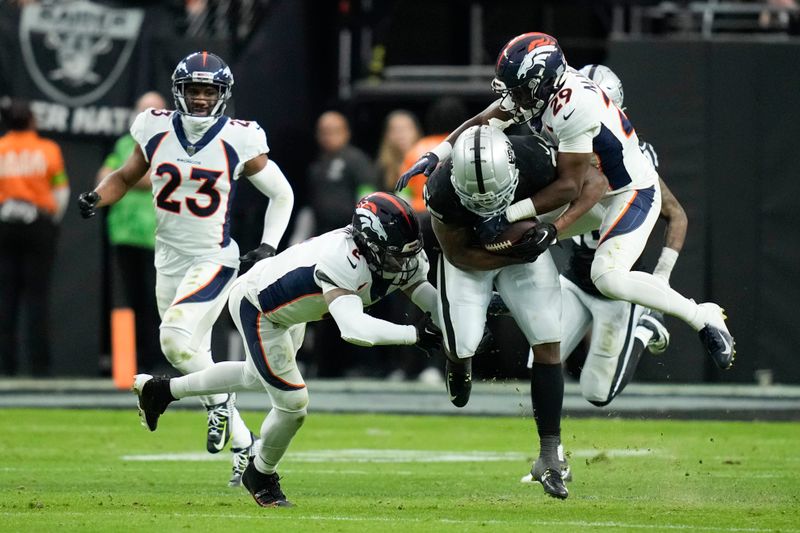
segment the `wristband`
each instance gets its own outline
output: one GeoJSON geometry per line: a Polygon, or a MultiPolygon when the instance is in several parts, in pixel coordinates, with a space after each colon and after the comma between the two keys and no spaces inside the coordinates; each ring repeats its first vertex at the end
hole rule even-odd
{"type": "Polygon", "coordinates": [[[668,282],[672,271],[680,252],[668,247],[664,247],[659,258],[656,266],[653,272],[654,275],[668,282]]]}
{"type": "Polygon", "coordinates": [[[506,209],[505,214],[506,217],[509,222],[515,222],[522,219],[531,218],[537,215],[537,212],[534,206],[532,198],[526,198],[511,205],[506,209]]]}
{"type": "Polygon", "coordinates": [[[439,158],[439,162],[443,160],[451,154],[453,148],[451,144],[447,141],[443,141],[433,149],[430,152],[434,154],[439,158]]]}

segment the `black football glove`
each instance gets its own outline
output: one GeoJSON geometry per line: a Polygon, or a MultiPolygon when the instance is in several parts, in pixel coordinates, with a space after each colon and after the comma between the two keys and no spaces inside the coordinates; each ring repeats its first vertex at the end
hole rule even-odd
{"type": "Polygon", "coordinates": [[[414,325],[417,332],[417,341],[414,345],[430,355],[433,351],[441,350],[443,339],[442,332],[433,321],[430,313],[426,312],[414,325]]]}
{"type": "Polygon", "coordinates": [[[94,191],[80,193],[78,197],[78,206],[81,216],[85,219],[87,219],[95,216],[97,212],[96,209],[96,205],[101,199],[99,194],[94,191]]]}
{"type": "Polygon", "coordinates": [[[276,255],[276,249],[267,243],[263,243],[258,247],[248,252],[239,258],[241,263],[256,262],[269,257],[276,255]]]}
{"type": "Polygon", "coordinates": [[[504,214],[500,214],[483,220],[477,224],[474,229],[478,237],[479,241],[483,244],[489,244],[495,241],[498,235],[500,235],[510,224],[504,214]]]}
{"type": "Polygon", "coordinates": [[[541,222],[526,232],[518,243],[512,246],[509,250],[509,254],[527,262],[533,262],[543,253],[547,250],[549,246],[557,241],[557,231],[554,225],[546,222],[541,222]]]}
{"type": "Polygon", "coordinates": [[[420,157],[420,158],[410,169],[400,176],[394,190],[398,192],[405,188],[410,180],[415,176],[419,174],[424,174],[427,178],[434,171],[439,162],[439,157],[435,154],[431,152],[427,152],[420,157]]]}

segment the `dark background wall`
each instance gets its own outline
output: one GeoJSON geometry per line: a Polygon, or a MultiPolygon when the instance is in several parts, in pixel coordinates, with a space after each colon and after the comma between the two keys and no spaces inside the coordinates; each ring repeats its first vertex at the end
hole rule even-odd
{"type": "Polygon", "coordinates": [[[755,370],[772,368],[776,382],[800,382],[800,362],[792,350],[800,340],[800,329],[793,323],[792,308],[800,296],[800,242],[796,230],[800,221],[796,205],[800,192],[796,142],[800,137],[799,44],[746,42],[734,38],[708,41],[643,40],[610,42],[607,62],[624,80],[627,110],[640,136],[654,145],[660,157],[662,175],[686,209],[689,219],[688,241],[672,277],[674,288],[698,300],[719,302],[728,312],[730,328],[736,337],[738,352],[735,368],[722,374],[703,358],[692,330],[672,319],[673,344],[663,360],[643,359],[638,378],[663,378],[665,372],[677,381],[711,380],[752,381],[755,370]]]}
{"type": "MultiPolygon", "coordinates": [[[[775,382],[800,382],[800,362],[791,349],[800,343],[800,329],[794,325],[793,303],[800,300],[798,217],[793,207],[800,192],[795,162],[800,131],[800,45],[795,42],[763,42],[718,38],[713,41],[669,39],[605,41],[603,12],[590,3],[566,3],[558,18],[535,2],[484,2],[484,59],[490,63],[500,45],[514,34],[534,28],[557,34],[572,65],[603,60],[624,80],[627,110],[640,136],[657,147],[663,176],[687,210],[690,222],[689,237],[672,278],[677,290],[700,301],[715,300],[727,308],[740,353],[733,371],[720,373],[706,360],[694,333],[678,320],[669,320],[674,343],[663,358],[643,358],[637,379],[659,381],[752,381],[756,369],[773,369],[775,382]]],[[[358,13],[342,14],[340,1],[273,1],[271,11],[248,40],[237,44],[179,39],[165,27],[167,16],[157,4],[148,6],[148,19],[132,63],[126,102],[131,103],[140,92],[153,87],[169,95],[169,76],[179,58],[198,48],[209,48],[229,58],[236,80],[233,115],[258,121],[265,127],[274,158],[295,186],[298,205],[303,202],[305,169],[315,154],[313,123],[320,112],[333,106],[346,111],[354,122],[355,143],[374,155],[385,113],[401,106],[423,115],[432,98],[404,94],[391,99],[337,100],[337,39],[340,28],[355,27],[358,13]]],[[[53,296],[53,331],[54,371],[59,374],[96,375],[99,355],[107,349],[103,225],[97,220],[86,222],[77,217],[74,201],[61,229],[53,296]]],[[[467,18],[457,2],[411,0],[386,3],[374,36],[387,45],[387,64],[436,63],[466,64],[467,18]]],[[[61,142],[74,193],[91,188],[97,168],[113,142],[113,137],[71,137],[47,134],[61,142]]],[[[255,245],[260,234],[264,200],[244,190],[234,211],[234,234],[243,250],[255,245]]],[[[514,363],[493,365],[508,373],[522,375],[523,342],[512,326],[499,320],[504,357],[514,363]]],[[[0,93],[8,93],[20,65],[4,65],[0,74],[0,93]]],[[[493,99],[487,84],[486,93],[465,95],[470,111],[476,112],[493,99]]],[[[16,39],[15,22],[4,4],[0,22],[6,39],[16,39]]],[[[652,266],[660,250],[663,226],[658,226],[645,255],[652,266]]]]}

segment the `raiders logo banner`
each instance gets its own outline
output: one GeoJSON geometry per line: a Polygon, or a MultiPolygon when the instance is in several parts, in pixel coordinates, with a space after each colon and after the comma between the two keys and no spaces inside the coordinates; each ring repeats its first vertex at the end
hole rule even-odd
{"type": "Polygon", "coordinates": [[[0,81],[8,89],[2,92],[30,99],[40,130],[69,135],[93,135],[116,136],[125,132],[129,126],[132,102],[138,90],[134,52],[140,36],[144,14],[142,9],[114,8],[84,0],[27,3],[15,14],[6,9],[3,14],[2,48],[0,58],[5,65],[12,65],[11,73],[7,68],[0,76],[7,79],[0,81]],[[15,24],[19,31],[4,31],[15,24]],[[18,17],[16,24],[9,18],[18,17]]]}

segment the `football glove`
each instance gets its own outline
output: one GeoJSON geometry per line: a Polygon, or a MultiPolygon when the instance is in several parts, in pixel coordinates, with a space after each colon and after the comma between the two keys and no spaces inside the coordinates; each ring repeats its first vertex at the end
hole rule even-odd
{"type": "Polygon", "coordinates": [[[95,216],[97,212],[96,209],[96,205],[101,199],[99,194],[96,191],[82,192],[78,197],[78,206],[81,216],[85,219],[87,219],[95,216]]]}
{"type": "Polygon", "coordinates": [[[419,174],[424,174],[427,178],[434,171],[439,162],[439,157],[435,154],[431,152],[426,152],[407,171],[400,176],[395,187],[395,191],[398,192],[405,188],[410,180],[415,176],[419,174]]]}
{"type": "Polygon", "coordinates": [[[267,243],[263,243],[258,247],[248,252],[239,258],[241,263],[257,262],[263,259],[276,255],[276,249],[267,243]]]}
{"type": "Polygon", "coordinates": [[[414,345],[429,354],[433,351],[441,350],[443,339],[442,332],[433,321],[430,313],[426,312],[414,325],[417,332],[417,341],[414,345]]]}
{"type": "Polygon", "coordinates": [[[543,253],[547,250],[549,246],[557,241],[557,230],[553,224],[545,222],[541,222],[534,227],[528,230],[523,236],[519,243],[515,244],[510,248],[508,254],[528,262],[533,262],[543,253]]]}

